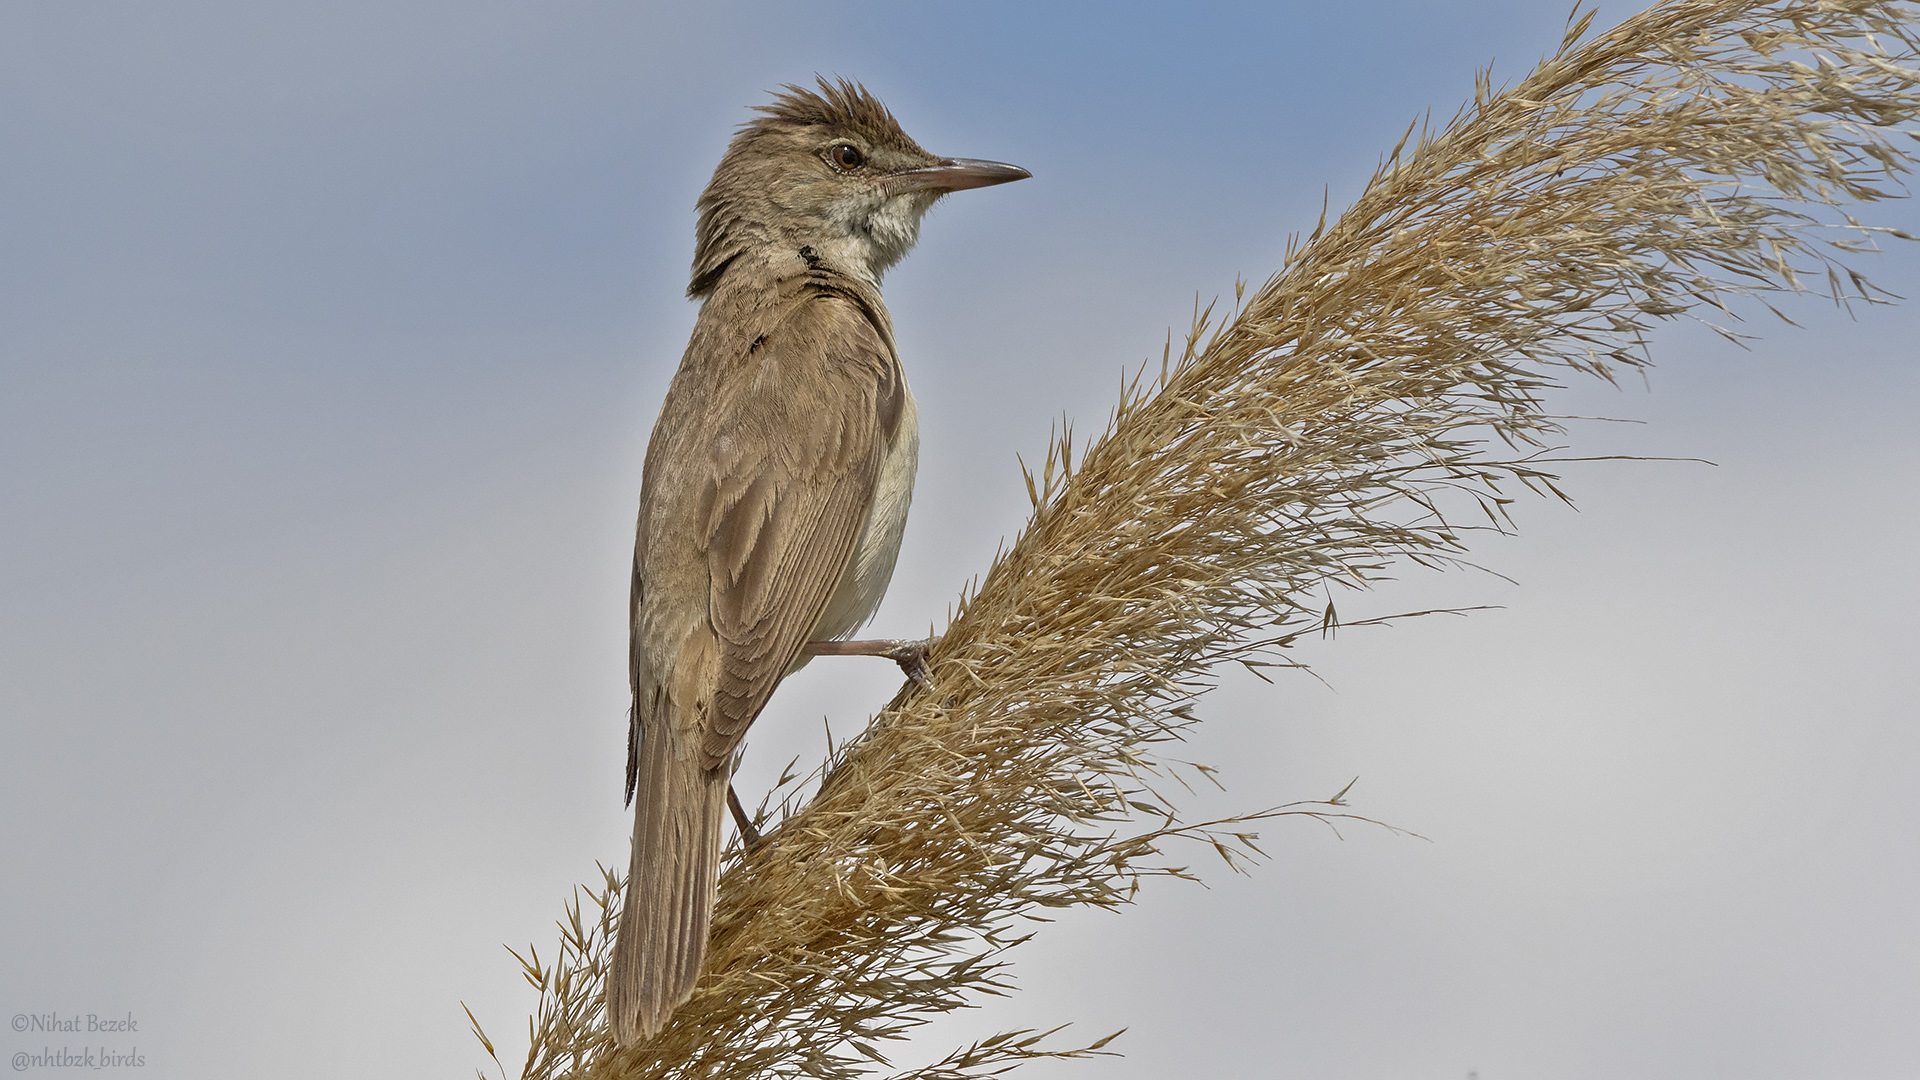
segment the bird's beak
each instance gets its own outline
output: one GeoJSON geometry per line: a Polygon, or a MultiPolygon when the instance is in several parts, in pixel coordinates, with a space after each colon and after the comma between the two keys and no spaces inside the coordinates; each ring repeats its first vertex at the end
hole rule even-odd
{"type": "Polygon", "coordinates": [[[946,192],[990,186],[1028,178],[1032,175],[1028,170],[1013,165],[992,161],[956,158],[943,160],[935,164],[894,174],[883,181],[887,190],[894,194],[925,191],[946,192]]]}

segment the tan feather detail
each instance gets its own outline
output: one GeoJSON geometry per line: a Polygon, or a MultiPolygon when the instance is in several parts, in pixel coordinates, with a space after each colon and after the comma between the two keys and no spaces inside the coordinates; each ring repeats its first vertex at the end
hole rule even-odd
{"type": "Polygon", "coordinates": [[[629,877],[616,949],[607,985],[607,1008],[616,1037],[625,1045],[651,1037],[695,989],[706,945],[717,878],[727,785],[726,772],[707,768],[686,737],[701,728],[698,717],[710,704],[705,694],[717,663],[717,648],[711,633],[697,634],[681,649],[665,702],[655,701],[651,725],[641,738],[638,756],[638,798],[629,877]]]}
{"type": "Polygon", "coordinates": [[[761,532],[770,522],[774,512],[775,478],[765,471],[746,477],[721,477],[709,490],[706,532],[710,566],[727,587],[738,586],[760,539],[761,532]]]}
{"type": "Polygon", "coordinates": [[[711,574],[710,618],[722,645],[722,664],[702,747],[710,762],[726,761],[821,619],[847,568],[871,507],[883,452],[879,406],[898,376],[887,343],[861,309],[832,295],[800,297],[749,360],[755,370],[735,382],[737,423],[784,436],[779,441],[741,431],[731,444],[766,448],[765,456],[733,464],[752,473],[715,476],[705,504],[713,506],[706,547],[711,574]]]}

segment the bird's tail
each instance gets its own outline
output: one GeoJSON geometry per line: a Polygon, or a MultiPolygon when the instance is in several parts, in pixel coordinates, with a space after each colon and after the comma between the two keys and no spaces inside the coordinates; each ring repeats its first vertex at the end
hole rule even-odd
{"type": "Polygon", "coordinates": [[[620,1045],[631,1045],[653,1036],[692,992],[702,965],[715,897],[728,779],[726,767],[703,769],[696,754],[676,756],[663,726],[655,728],[640,740],[632,859],[621,920],[606,986],[606,1005],[613,1034],[620,1045]]]}

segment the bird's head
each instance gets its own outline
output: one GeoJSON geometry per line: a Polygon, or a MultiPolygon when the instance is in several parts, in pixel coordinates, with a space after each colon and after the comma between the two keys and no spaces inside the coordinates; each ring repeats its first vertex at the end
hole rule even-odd
{"type": "Polygon", "coordinates": [[[818,79],[819,92],[790,85],[737,133],[698,203],[697,245],[689,296],[711,293],[730,268],[741,261],[826,267],[875,282],[914,245],[922,215],[940,196],[956,190],[997,184],[1029,177],[1027,170],[997,162],[944,158],[927,152],[908,136],[883,104],[856,83],[818,79]]]}

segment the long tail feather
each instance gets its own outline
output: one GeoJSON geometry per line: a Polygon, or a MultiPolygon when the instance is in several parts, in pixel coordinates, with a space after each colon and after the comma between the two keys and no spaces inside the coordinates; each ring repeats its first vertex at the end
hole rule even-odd
{"type": "Polygon", "coordinates": [[[650,1039],[692,992],[702,965],[714,904],[728,779],[725,768],[703,769],[696,755],[676,756],[664,732],[640,738],[636,811],[629,882],[607,985],[607,1009],[614,1036],[624,1046],[650,1039]]]}

